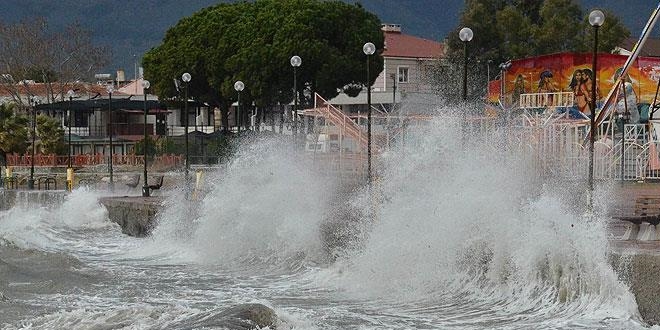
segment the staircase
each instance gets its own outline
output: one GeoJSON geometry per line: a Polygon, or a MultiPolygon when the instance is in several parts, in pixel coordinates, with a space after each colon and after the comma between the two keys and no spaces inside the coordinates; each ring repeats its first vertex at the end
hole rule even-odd
{"type": "Polygon", "coordinates": [[[367,148],[368,141],[367,133],[363,132],[362,128],[349,117],[347,116],[341,111],[329,103],[319,95],[315,93],[314,111],[318,113],[328,120],[340,129],[341,133],[344,135],[354,139],[361,148],[367,148]]]}

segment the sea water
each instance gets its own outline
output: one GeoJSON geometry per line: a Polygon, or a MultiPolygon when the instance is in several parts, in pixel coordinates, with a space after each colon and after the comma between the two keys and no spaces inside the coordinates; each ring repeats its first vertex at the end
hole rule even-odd
{"type": "MultiPolygon", "coordinates": [[[[398,144],[379,156],[375,184],[347,189],[336,179],[316,172],[306,159],[289,148],[286,138],[246,142],[224,171],[209,174],[205,179],[206,194],[194,202],[185,200],[181,188],[165,192],[169,197],[150,237],[141,239],[125,236],[117,225],[112,224],[98,198],[107,193],[83,188],[73,191],[60,206],[44,208],[22,205],[0,213],[0,328],[10,329],[185,329],[241,303],[261,303],[276,310],[280,329],[644,329],[633,295],[608,262],[608,234],[603,216],[585,213],[581,196],[558,181],[542,184],[525,154],[511,149],[496,131],[466,136],[454,119],[440,110],[436,119],[407,131],[405,146],[398,144]]],[[[603,204],[608,192],[600,191],[597,205],[603,204]]]]}

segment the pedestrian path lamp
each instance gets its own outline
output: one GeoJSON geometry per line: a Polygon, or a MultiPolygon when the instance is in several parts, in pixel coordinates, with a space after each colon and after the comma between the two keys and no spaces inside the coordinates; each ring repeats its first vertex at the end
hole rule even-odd
{"type": "Polygon", "coordinates": [[[74,91],[72,90],[68,90],[67,95],[69,99],[69,110],[67,111],[67,115],[68,137],[68,168],[72,168],[72,156],[71,135],[71,128],[72,122],[71,117],[73,112],[72,111],[72,100],[74,95],[74,91]]]}
{"type": "Polygon", "coordinates": [[[185,145],[185,171],[184,178],[187,185],[189,176],[189,142],[188,131],[189,127],[188,114],[188,96],[189,82],[191,81],[191,77],[190,73],[182,73],[182,80],[184,83],[185,94],[184,95],[184,113],[185,145]]]}
{"type": "MultiPolygon", "coordinates": [[[[463,43],[463,74],[462,95],[462,99],[465,107],[467,100],[467,62],[468,60],[467,45],[473,38],[473,31],[468,27],[463,27],[459,32],[459,38],[463,43]]],[[[466,113],[467,109],[462,109],[462,117],[463,137],[465,140],[465,129],[467,124],[466,119],[466,113]]]]}
{"type": "Polygon", "coordinates": [[[589,176],[588,180],[589,188],[589,206],[591,210],[593,209],[594,173],[593,162],[594,164],[594,148],[596,129],[595,117],[596,113],[596,99],[597,95],[596,90],[597,72],[597,59],[598,37],[598,31],[600,26],[604,23],[605,16],[601,10],[593,10],[589,15],[589,23],[594,29],[594,43],[592,61],[592,71],[594,75],[592,80],[591,99],[590,133],[589,154],[589,176]]]}
{"type": "Polygon", "coordinates": [[[297,68],[301,65],[302,61],[299,56],[296,55],[291,57],[290,63],[293,68],[294,78],[293,93],[294,91],[294,107],[292,113],[293,130],[293,134],[294,146],[296,141],[297,133],[297,114],[298,102],[297,79],[297,68]]]}
{"type": "Polygon", "coordinates": [[[363,51],[367,58],[366,64],[367,74],[366,84],[367,90],[367,107],[368,105],[367,114],[367,176],[368,184],[371,185],[372,179],[372,162],[371,158],[372,142],[371,123],[372,119],[371,94],[370,61],[371,57],[375,52],[376,48],[374,44],[370,42],[368,42],[363,45],[363,51]]]}
{"type": "Polygon", "coordinates": [[[72,105],[72,101],[74,94],[74,90],[68,90],[67,94],[69,99],[69,108],[67,112],[68,139],[68,155],[67,180],[67,190],[72,192],[73,187],[74,177],[74,173],[72,165],[72,154],[71,137],[71,133],[72,119],[71,119],[73,112],[72,105]]]}
{"type": "Polygon", "coordinates": [[[234,87],[238,94],[237,99],[237,111],[236,115],[237,129],[237,134],[240,133],[241,123],[240,103],[240,99],[241,93],[244,89],[245,86],[243,82],[239,80],[235,82],[234,87]]]}
{"type": "Polygon", "coordinates": [[[114,149],[113,144],[113,129],[112,106],[112,94],[114,91],[114,85],[107,85],[106,89],[108,93],[109,97],[108,110],[108,118],[109,150],[110,148],[109,155],[110,155],[109,160],[109,168],[108,166],[109,174],[109,184],[110,190],[114,190],[113,169],[113,153],[114,149]]]}
{"type": "Polygon", "coordinates": [[[36,100],[31,97],[29,101],[30,105],[32,109],[32,139],[31,158],[30,177],[28,180],[28,189],[34,189],[35,185],[34,174],[35,168],[34,170],[35,164],[35,156],[36,134],[36,100]]]}
{"type": "Polygon", "coordinates": [[[463,63],[463,80],[462,97],[463,101],[467,101],[467,62],[468,58],[467,49],[467,43],[473,39],[473,31],[467,27],[463,27],[459,32],[459,37],[463,44],[463,56],[464,54],[463,63]]]}
{"type": "Polygon", "coordinates": [[[148,184],[147,159],[148,142],[147,119],[147,91],[150,86],[150,82],[147,80],[143,80],[142,83],[144,98],[144,122],[143,129],[144,133],[143,144],[144,170],[143,168],[144,174],[142,194],[143,197],[150,197],[150,189],[148,184]]]}

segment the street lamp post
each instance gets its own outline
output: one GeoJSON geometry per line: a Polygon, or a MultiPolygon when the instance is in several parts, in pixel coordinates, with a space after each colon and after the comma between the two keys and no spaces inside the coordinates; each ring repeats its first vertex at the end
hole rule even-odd
{"type": "Polygon", "coordinates": [[[35,159],[35,155],[36,133],[36,101],[32,96],[29,101],[32,108],[32,141],[31,158],[30,177],[28,181],[28,189],[34,189],[35,185],[34,175],[35,159]]]}
{"type": "Polygon", "coordinates": [[[363,45],[363,51],[367,58],[366,64],[367,74],[366,82],[367,92],[367,138],[367,176],[368,184],[371,185],[372,181],[372,163],[371,156],[372,144],[371,123],[372,119],[371,98],[370,68],[370,60],[371,56],[375,53],[376,48],[374,44],[370,42],[368,42],[363,45]]]}
{"type": "Polygon", "coordinates": [[[112,105],[112,94],[114,90],[114,85],[107,85],[106,89],[109,95],[108,111],[109,115],[108,114],[109,121],[108,125],[109,135],[109,165],[108,169],[109,171],[109,186],[112,191],[114,187],[113,172],[113,132],[112,105]]]}
{"type": "Polygon", "coordinates": [[[243,82],[239,80],[235,82],[234,87],[238,94],[237,103],[237,113],[236,117],[237,123],[237,134],[240,133],[241,118],[240,109],[240,99],[241,93],[244,89],[245,86],[243,82]]]}
{"type": "Polygon", "coordinates": [[[293,88],[294,94],[294,108],[292,112],[293,130],[293,136],[294,146],[295,146],[297,134],[297,114],[298,102],[297,79],[297,67],[301,66],[302,61],[300,57],[295,55],[290,58],[290,63],[293,68],[294,76],[294,84],[293,88]]]}
{"type": "Polygon", "coordinates": [[[147,161],[148,140],[147,123],[147,90],[150,86],[150,82],[147,80],[143,80],[142,83],[144,98],[144,126],[143,124],[144,132],[143,147],[144,167],[143,172],[144,170],[144,182],[142,192],[143,197],[150,197],[150,189],[148,184],[147,161]]]}
{"type": "MultiPolygon", "coordinates": [[[[394,113],[396,106],[396,100],[397,78],[397,74],[393,73],[389,75],[392,80],[392,103],[391,112],[394,113]]],[[[405,135],[403,118],[402,113],[398,114],[400,130],[401,138],[401,144],[402,152],[404,149],[405,139],[405,135]]]]}
{"type": "Polygon", "coordinates": [[[473,36],[473,31],[467,27],[463,27],[459,32],[459,37],[463,44],[463,53],[464,57],[463,60],[463,81],[462,94],[462,98],[464,102],[467,100],[467,62],[468,58],[467,51],[467,43],[472,40],[473,36]]]}
{"type": "Polygon", "coordinates": [[[68,137],[68,168],[72,168],[72,155],[71,136],[71,117],[73,112],[72,109],[72,100],[74,95],[74,91],[72,90],[68,90],[67,94],[69,98],[69,109],[67,115],[68,137]]]}
{"type": "Polygon", "coordinates": [[[187,186],[189,176],[189,143],[188,130],[189,126],[188,115],[188,95],[189,83],[191,80],[191,75],[187,72],[182,74],[182,80],[185,84],[184,89],[185,89],[184,110],[184,118],[185,140],[185,165],[184,178],[187,186]]]}
{"type": "Polygon", "coordinates": [[[605,17],[602,11],[598,10],[593,10],[589,15],[589,23],[594,29],[594,44],[592,62],[592,71],[594,75],[592,80],[591,101],[590,131],[589,156],[589,176],[588,180],[589,190],[589,206],[591,210],[593,209],[594,171],[593,167],[594,159],[594,148],[596,129],[595,117],[596,113],[596,98],[597,64],[598,32],[600,26],[604,23],[605,17]]]}
{"type": "MultiPolygon", "coordinates": [[[[468,59],[467,48],[467,43],[472,40],[473,36],[473,31],[467,27],[463,27],[459,32],[459,37],[463,44],[463,74],[462,95],[462,99],[465,107],[467,100],[467,63],[468,59]]],[[[467,109],[461,109],[462,117],[463,137],[465,140],[467,122],[466,121],[466,113],[467,109]]]]}
{"type": "Polygon", "coordinates": [[[69,98],[69,108],[67,112],[68,139],[68,156],[67,179],[67,190],[72,192],[73,187],[74,177],[74,173],[72,165],[72,156],[71,133],[71,128],[72,122],[71,118],[73,113],[72,105],[72,101],[74,94],[74,90],[68,90],[67,94],[69,98]]]}

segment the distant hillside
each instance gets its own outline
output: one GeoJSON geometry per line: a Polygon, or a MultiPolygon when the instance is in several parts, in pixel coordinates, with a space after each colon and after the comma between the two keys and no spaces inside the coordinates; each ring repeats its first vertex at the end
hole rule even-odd
{"type": "MultiPolygon", "coordinates": [[[[42,15],[47,18],[51,26],[56,29],[72,22],[78,22],[92,30],[96,41],[111,48],[113,52],[112,63],[106,71],[111,72],[118,68],[125,68],[128,77],[132,77],[134,64],[140,61],[144,52],[160,43],[166,30],[183,17],[188,16],[202,8],[221,2],[232,2],[232,0],[58,0],[3,0],[0,12],[0,21],[10,22],[42,15]]],[[[343,0],[352,3],[359,2],[364,8],[377,14],[383,22],[401,24],[405,33],[436,40],[442,40],[457,24],[465,0],[343,0]]],[[[618,14],[632,31],[634,37],[638,36],[657,2],[646,0],[578,0],[586,11],[596,7],[605,8],[618,14]]]]}

